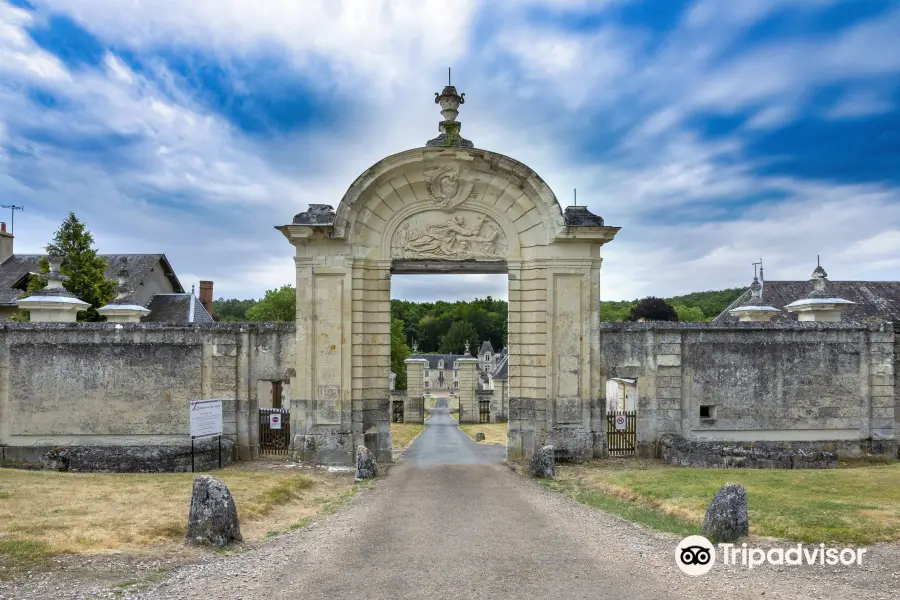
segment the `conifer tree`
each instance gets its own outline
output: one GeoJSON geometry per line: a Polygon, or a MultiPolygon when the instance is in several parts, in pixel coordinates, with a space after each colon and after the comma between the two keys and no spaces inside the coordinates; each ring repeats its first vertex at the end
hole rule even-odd
{"type": "MultiPolygon", "coordinates": [[[[108,266],[106,259],[99,256],[93,246],[94,240],[84,223],[79,221],[74,212],[70,212],[54,235],[53,242],[45,247],[48,254],[56,253],[64,257],[59,271],[69,279],[62,284],[64,288],[81,300],[91,305],[88,309],[78,312],[77,321],[100,321],[104,319],[96,309],[107,304],[115,298],[117,282],[104,276],[108,266]]],[[[27,286],[27,296],[36,294],[48,284],[44,277],[32,277],[27,286]]],[[[42,257],[40,264],[41,273],[49,273],[49,261],[42,257]]]]}

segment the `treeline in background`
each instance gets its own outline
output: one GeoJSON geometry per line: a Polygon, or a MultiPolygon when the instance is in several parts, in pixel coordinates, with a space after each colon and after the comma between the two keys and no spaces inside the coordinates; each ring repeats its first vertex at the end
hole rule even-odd
{"type": "MultiPolygon", "coordinates": [[[[473,345],[489,340],[497,351],[506,345],[507,325],[507,301],[488,298],[449,303],[443,301],[419,303],[403,300],[391,299],[391,317],[401,321],[403,336],[408,343],[417,342],[419,352],[461,353],[467,340],[473,353],[478,349],[473,345]]],[[[294,286],[287,285],[268,291],[261,300],[220,299],[213,301],[213,316],[218,321],[291,321],[295,319],[296,299],[294,286]]],[[[722,290],[701,292],[661,299],[674,310],[678,321],[708,322],[712,320],[744,292],[743,287],[722,290]]],[[[626,301],[601,301],[601,321],[628,321],[631,317],[640,300],[626,301]]]]}

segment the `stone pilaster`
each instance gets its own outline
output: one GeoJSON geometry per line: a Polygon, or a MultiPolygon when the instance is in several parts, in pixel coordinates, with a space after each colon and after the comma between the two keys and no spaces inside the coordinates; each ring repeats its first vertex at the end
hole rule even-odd
{"type": "Polygon", "coordinates": [[[872,442],[872,453],[877,454],[888,454],[896,456],[898,445],[898,411],[896,395],[895,366],[897,361],[895,337],[897,333],[889,331],[870,333],[869,346],[870,351],[869,370],[869,389],[871,406],[870,431],[872,442]]]}

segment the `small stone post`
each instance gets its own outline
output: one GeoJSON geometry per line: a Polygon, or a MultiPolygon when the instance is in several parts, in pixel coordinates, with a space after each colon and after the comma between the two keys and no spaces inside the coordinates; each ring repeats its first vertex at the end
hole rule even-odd
{"type": "Polygon", "coordinates": [[[424,424],[424,371],[425,367],[429,362],[425,359],[416,359],[412,358],[405,360],[407,375],[407,389],[406,398],[404,402],[404,423],[424,424]]]}
{"type": "Polygon", "coordinates": [[[459,368],[459,374],[458,378],[459,384],[458,395],[460,411],[460,423],[478,423],[479,419],[479,414],[477,398],[477,359],[467,354],[467,356],[457,360],[459,368]]]}

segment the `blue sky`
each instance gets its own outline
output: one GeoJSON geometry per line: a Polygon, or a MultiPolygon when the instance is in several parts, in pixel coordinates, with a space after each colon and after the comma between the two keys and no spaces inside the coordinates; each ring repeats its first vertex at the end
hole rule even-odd
{"type": "MultiPolygon", "coordinates": [[[[0,0],[0,201],[26,206],[16,217],[16,251],[40,253],[69,209],[87,223],[101,252],[165,252],[184,283],[214,279],[217,297],[253,297],[293,279],[292,248],[272,226],[284,224],[311,202],[336,205],[351,182],[374,162],[434,138],[440,116],[433,100],[452,65],[455,85],[468,95],[460,115],[464,135],[479,147],[507,154],[535,168],[566,206],[577,187],[579,201],[622,230],[605,251],[602,297],[620,299],[748,285],[753,261],[764,258],[767,279],[807,279],[819,254],[832,280],[898,280],[900,264],[900,3],[884,1],[775,0],[460,0],[451,3],[426,0],[0,0]]],[[[393,296],[420,299],[505,295],[502,277],[396,277],[393,296]]]]}

